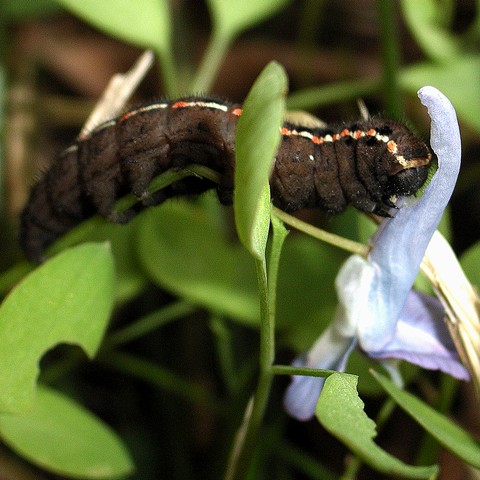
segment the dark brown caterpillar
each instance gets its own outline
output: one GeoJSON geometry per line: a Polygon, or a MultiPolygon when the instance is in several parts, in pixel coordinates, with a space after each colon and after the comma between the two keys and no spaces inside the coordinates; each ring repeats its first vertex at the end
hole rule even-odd
{"type": "MultiPolygon", "coordinates": [[[[206,191],[216,186],[220,201],[226,205],[232,202],[235,149],[234,139],[237,120],[242,112],[241,106],[215,100],[189,97],[175,101],[145,105],[98,126],[84,139],[75,143],[61,153],[42,179],[34,186],[21,218],[21,244],[29,260],[40,263],[44,257],[44,251],[54,240],[86,218],[96,213],[118,222],[126,222],[144,207],[157,204],[172,196],[206,191]],[[153,195],[146,195],[147,186],[154,177],[172,167],[180,168],[192,163],[203,164],[218,172],[221,178],[219,186],[208,180],[191,177],[182,180],[153,195]],[[120,214],[111,215],[116,199],[131,192],[141,200],[138,206],[120,214]]],[[[416,192],[425,182],[431,157],[428,147],[401,124],[390,120],[372,119],[338,127],[312,128],[286,123],[282,129],[282,140],[270,179],[273,203],[282,209],[291,212],[307,207],[317,207],[332,213],[342,212],[348,203],[363,211],[385,216],[393,204],[390,198],[396,195],[409,195],[416,192]]]]}

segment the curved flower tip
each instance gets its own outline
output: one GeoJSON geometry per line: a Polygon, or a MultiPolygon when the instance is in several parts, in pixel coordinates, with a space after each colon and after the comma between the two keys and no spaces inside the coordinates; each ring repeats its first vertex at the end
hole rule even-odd
{"type": "Polygon", "coordinates": [[[438,169],[421,198],[411,206],[401,208],[393,219],[386,219],[380,226],[369,258],[374,274],[370,288],[368,315],[364,315],[362,330],[367,332],[360,341],[366,350],[378,350],[393,337],[396,324],[419,269],[420,264],[429,242],[439,223],[444,210],[452,194],[459,172],[461,156],[461,149],[459,129],[455,111],[447,98],[434,87],[424,87],[418,92],[422,103],[427,106],[432,120],[431,133],[431,145],[438,158],[438,169]]]}

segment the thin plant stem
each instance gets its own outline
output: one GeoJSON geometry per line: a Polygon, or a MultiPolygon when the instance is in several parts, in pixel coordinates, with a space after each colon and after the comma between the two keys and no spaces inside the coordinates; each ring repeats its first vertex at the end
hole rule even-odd
{"type": "Polygon", "coordinates": [[[170,48],[166,51],[162,50],[157,52],[160,63],[160,74],[162,79],[165,92],[169,97],[174,98],[178,96],[180,92],[178,90],[177,74],[175,66],[175,62],[173,56],[172,49],[170,48]]]}
{"type": "Polygon", "coordinates": [[[369,246],[345,238],[318,228],[299,219],[290,215],[283,211],[273,206],[273,213],[285,223],[317,239],[352,253],[367,257],[370,250],[369,246]]]}
{"type": "Polygon", "coordinates": [[[209,324],[214,337],[218,360],[223,381],[228,393],[232,398],[239,390],[239,384],[237,376],[238,372],[234,360],[234,354],[232,346],[232,340],[230,331],[227,326],[224,319],[220,314],[212,313],[209,324]]]}
{"type": "Polygon", "coordinates": [[[281,443],[272,449],[272,454],[281,462],[293,467],[307,476],[307,478],[314,480],[336,480],[338,479],[337,475],[321,464],[314,458],[303,450],[293,445],[285,443],[281,443]]]}
{"type": "Polygon", "coordinates": [[[209,92],[211,88],[227,52],[231,39],[218,28],[214,28],[208,45],[196,74],[190,86],[190,91],[197,94],[209,92]]]}
{"type": "Polygon", "coordinates": [[[242,423],[234,441],[225,476],[225,480],[240,480],[246,478],[252,458],[260,429],[266,409],[273,379],[271,368],[274,356],[274,322],[272,321],[268,299],[267,271],[265,259],[255,259],[258,283],[260,292],[260,311],[261,315],[260,332],[259,376],[255,393],[248,403],[242,423]]]}
{"type": "Polygon", "coordinates": [[[301,109],[310,109],[325,105],[329,105],[348,100],[360,98],[370,95],[378,90],[381,85],[381,81],[377,79],[367,79],[363,80],[353,80],[333,83],[325,86],[307,88],[294,92],[287,97],[287,108],[292,110],[301,109]]]}
{"type": "Polygon", "coordinates": [[[131,324],[111,334],[106,340],[103,346],[103,350],[114,348],[126,343],[131,342],[155,330],[169,322],[186,316],[192,313],[196,310],[193,306],[184,301],[176,301],[162,308],[142,317],[131,324]]]}
{"type": "Polygon", "coordinates": [[[397,16],[395,11],[396,3],[391,0],[377,0],[376,2],[381,34],[381,46],[383,69],[383,89],[386,108],[388,114],[394,118],[400,118],[402,110],[401,99],[401,93],[399,81],[399,50],[396,20],[397,16]]]}
{"type": "Polygon", "coordinates": [[[260,332],[259,376],[256,391],[247,407],[242,424],[235,439],[225,477],[226,480],[239,480],[246,478],[256,445],[268,402],[273,378],[272,368],[275,356],[275,294],[279,260],[282,247],[287,231],[278,220],[272,218],[273,234],[272,246],[270,251],[268,272],[271,276],[267,276],[267,266],[265,258],[261,259],[255,259],[258,283],[260,294],[260,311],[261,315],[260,332]]]}
{"type": "Polygon", "coordinates": [[[295,47],[297,62],[299,69],[301,73],[301,77],[296,79],[300,87],[314,83],[314,70],[316,50],[316,41],[319,35],[319,28],[323,23],[326,11],[326,4],[325,0],[305,0],[300,10],[298,26],[297,30],[298,36],[295,47]]]}
{"type": "MultiPolygon", "coordinates": [[[[155,177],[150,183],[147,191],[151,194],[161,190],[166,187],[189,176],[196,176],[200,178],[205,178],[211,180],[216,183],[219,183],[220,179],[219,173],[203,165],[193,164],[181,169],[172,168],[155,177]]],[[[132,194],[129,194],[117,201],[114,208],[114,212],[122,212],[132,207],[138,203],[139,199],[132,194]]]]}
{"type": "Polygon", "coordinates": [[[327,377],[333,374],[338,372],[333,370],[317,369],[310,368],[304,367],[297,367],[289,365],[273,365],[271,370],[274,375],[297,375],[313,377],[327,377]]]}
{"type": "Polygon", "coordinates": [[[179,376],[172,371],[130,354],[118,351],[112,351],[98,356],[98,362],[113,369],[145,381],[150,384],[194,403],[201,404],[215,411],[223,411],[223,406],[220,401],[216,398],[207,390],[198,384],[189,381],[179,376]]]}
{"type": "Polygon", "coordinates": [[[268,287],[269,301],[271,308],[271,315],[275,318],[276,295],[277,289],[278,272],[280,261],[280,257],[284,242],[289,232],[288,231],[278,217],[271,213],[271,223],[274,233],[269,257],[268,272],[268,287]]]}

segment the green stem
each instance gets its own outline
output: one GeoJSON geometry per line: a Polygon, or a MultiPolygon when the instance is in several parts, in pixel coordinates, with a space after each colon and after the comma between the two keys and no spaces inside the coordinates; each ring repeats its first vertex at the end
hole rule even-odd
{"type": "Polygon", "coordinates": [[[103,350],[111,349],[135,340],[155,330],[169,322],[179,318],[187,316],[195,311],[194,307],[183,301],[178,301],[168,305],[141,318],[124,328],[112,333],[106,340],[103,346],[103,350]]]}
{"type": "Polygon", "coordinates": [[[229,395],[233,397],[238,393],[239,389],[238,372],[234,360],[234,354],[232,346],[232,340],[230,331],[225,323],[224,318],[217,314],[213,313],[210,319],[210,330],[213,332],[214,336],[218,359],[223,381],[229,395]]]}
{"type": "Polygon", "coordinates": [[[275,355],[275,294],[279,260],[283,243],[288,233],[279,220],[272,217],[273,237],[269,260],[269,275],[267,279],[267,267],[265,258],[255,260],[260,296],[260,311],[261,315],[260,332],[260,347],[259,362],[260,372],[256,392],[247,407],[243,421],[235,440],[229,461],[225,478],[227,480],[240,480],[247,476],[249,466],[251,462],[268,401],[273,378],[272,368],[275,355]]]}
{"type": "Polygon", "coordinates": [[[276,298],[277,286],[278,272],[280,261],[280,257],[284,242],[289,232],[284,226],[283,222],[275,215],[271,212],[270,218],[273,231],[273,236],[271,248],[269,256],[268,273],[268,288],[269,302],[271,306],[271,314],[274,319],[275,317],[276,298]]]}
{"type": "MultiPolygon", "coordinates": [[[[150,194],[154,193],[184,178],[191,176],[196,176],[200,178],[205,178],[219,184],[220,178],[219,173],[205,166],[197,164],[192,164],[180,169],[172,168],[155,177],[151,182],[147,190],[150,194]]],[[[122,212],[135,205],[140,201],[133,194],[129,194],[117,201],[114,208],[114,212],[122,212]]]]}
{"type": "Polygon", "coordinates": [[[310,479],[315,480],[334,480],[338,479],[337,475],[321,464],[310,455],[301,449],[291,444],[280,443],[272,449],[272,453],[279,461],[290,465],[310,479]]]}
{"type": "Polygon", "coordinates": [[[172,98],[176,98],[179,94],[179,87],[177,79],[177,74],[174,60],[173,56],[172,47],[167,49],[157,50],[158,57],[160,62],[160,74],[163,81],[163,85],[166,95],[172,98]]]}
{"type": "Polygon", "coordinates": [[[202,61],[192,82],[189,89],[192,93],[197,94],[209,92],[217,75],[223,61],[231,39],[218,28],[214,28],[207,48],[203,56],[202,61]]]}
{"type": "Polygon", "coordinates": [[[318,228],[299,219],[290,215],[283,211],[273,206],[273,213],[285,223],[317,239],[350,252],[356,254],[366,257],[371,248],[365,245],[345,238],[318,228]]]}
{"type": "Polygon", "coordinates": [[[275,345],[274,330],[275,326],[274,311],[274,306],[269,301],[269,291],[267,279],[266,259],[256,260],[257,281],[260,287],[261,305],[260,346],[260,358],[259,360],[261,373],[262,372],[268,373],[271,377],[271,366],[273,365],[275,352],[275,345]]]}
{"type": "Polygon", "coordinates": [[[336,82],[325,86],[308,88],[300,90],[289,95],[287,99],[287,108],[291,110],[302,109],[310,109],[325,105],[328,105],[352,99],[362,98],[377,91],[381,85],[380,81],[376,79],[367,79],[365,80],[353,80],[341,82],[336,82]]]}
{"type": "Polygon", "coordinates": [[[256,391],[253,397],[248,403],[242,423],[235,439],[226,472],[225,480],[239,480],[246,478],[257,440],[259,432],[266,409],[273,379],[271,368],[274,357],[274,324],[269,307],[266,263],[265,259],[256,259],[257,278],[260,292],[260,310],[261,314],[260,333],[260,350],[259,361],[260,371],[256,391]]]}
{"type": "Polygon", "coordinates": [[[377,0],[376,2],[379,19],[381,36],[381,45],[383,69],[383,87],[386,109],[389,115],[394,118],[400,118],[402,112],[401,97],[401,93],[399,81],[399,50],[396,20],[397,16],[396,11],[396,4],[391,0],[377,0]]]}
{"type": "Polygon", "coordinates": [[[297,375],[313,377],[327,377],[333,374],[339,372],[332,370],[316,369],[304,367],[297,367],[289,365],[273,365],[271,370],[274,375],[297,375]]]}
{"type": "Polygon", "coordinates": [[[105,354],[101,354],[98,358],[99,362],[107,366],[130,376],[136,377],[164,390],[181,397],[189,401],[203,405],[213,410],[223,410],[221,403],[209,392],[204,387],[184,379],[169,370],[163,368],[148,361],[123,352],[113,351],[105,354]]]}

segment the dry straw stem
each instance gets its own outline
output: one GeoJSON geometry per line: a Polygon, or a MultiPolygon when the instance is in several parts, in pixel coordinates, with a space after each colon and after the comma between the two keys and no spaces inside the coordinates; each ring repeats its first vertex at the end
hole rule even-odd
{"type": "Polygon", "coordinates": [[[113,76],[93,110],[83,126],[78,136],[78,140],[82,140],[95,128],[101,123],[114,117],[121,113],[129,99],[153,64],[154,60],[154,53],[150,50],[146,50],[139,58],[129,71],[124,74],[117,74],[113,76]]]}
{"type": "Polygon", "coordinates": [[[437,230],[431,240],[424,256],[421,266],[421,270],[432,284],[446,311],[446,319],[451,335],[461,359],[471,376],[478,399],[480,400],[480,303],[479,296],[466,277],[455,254],[449,244],[437,230]]]}

